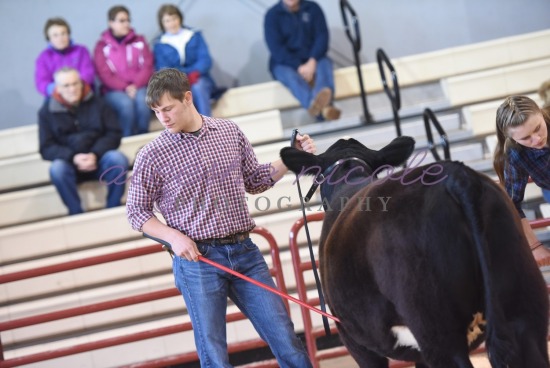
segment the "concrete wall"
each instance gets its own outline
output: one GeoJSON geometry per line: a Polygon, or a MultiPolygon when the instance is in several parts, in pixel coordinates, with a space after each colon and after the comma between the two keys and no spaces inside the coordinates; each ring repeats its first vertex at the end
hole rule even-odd
{"type": "MultiPolygon", "coordinates": [[[[546,0],[443,0],[349,0],[359,17],[362,45],[361,62],[374,61],[376,49],[382,47],[390,57],[404,56],[550,28],[550,1],[546,0]]],[[[34,85],[34,65],[36,57],[46,45],[43,35],[43,25],[49,17],[62,16],[71,24],[73,41],[86,45],[92,51],[101,31],[107,27],[106,12],[112,5],[123,4],[129,7],[134,28],[150,40],[159,33],[155,11],[167,0],[76,0],[0,0],[0,33],[2,37],[0,67],[0,129],[36,123],[36,113],[43,99],[36,91],[34,85]]],[[[175,2],[184,13],[186,24],[202,29],[215,61],[213,73],[219,84],[227,86],[247,85],[271,80],[267,67],[267,49],[263,40],[263,18],[265,10],[277,0],[180,0],[175,2]]],[[[345,34],[338,0],[318,0],[325,12],[331,33],[330,54],[337,67],[350,66],[354,63],[350,45],[345,34]]]]}

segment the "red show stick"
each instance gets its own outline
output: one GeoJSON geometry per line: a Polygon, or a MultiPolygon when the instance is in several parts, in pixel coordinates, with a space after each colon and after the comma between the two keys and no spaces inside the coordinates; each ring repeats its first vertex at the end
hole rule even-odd
{"type": "MultiPolygon", "coordinates": [[[[199,256],[198,259],[203,262],[211,265],[219,269],[238,277],[255,285],[265,289],[282,297],[298,304],[319,314],[320,314],[337,322],[341,322],[338,318],[332,315],[310,305],[296,298],[284,293],[279,290],[264,284],[233,270],[230,269],[211,260],[202,256],[199,256]]],[[[174,256],[171,245],[167,242],[163,240],[149,235],[143,232],[143,236],[158,242],[162,245],[165,250],[169,251],[172,256],[174,256]]]]}

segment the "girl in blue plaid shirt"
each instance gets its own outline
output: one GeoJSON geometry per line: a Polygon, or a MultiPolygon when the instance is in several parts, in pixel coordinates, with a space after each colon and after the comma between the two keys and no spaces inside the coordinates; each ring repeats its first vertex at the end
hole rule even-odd
{"type": "Polygon", "coordinates": [[[550,265],[550,251],[538,240],[527,219],[521,207],[524,197],[525,189],[530,177],[537,186],[542,188],[543,195],[546,201],[550,203],[550,150],[548,142],[548,134],[550,122],[550,116],[549,111],[542,110],[533,100],[525,96],[509,96],[499,107],[496,114],[496,127],[498,143],[495,150],[493,166],[500,180],[512,200],[522,219],[522,223],[526,236],[539,267],[550,265]]]}

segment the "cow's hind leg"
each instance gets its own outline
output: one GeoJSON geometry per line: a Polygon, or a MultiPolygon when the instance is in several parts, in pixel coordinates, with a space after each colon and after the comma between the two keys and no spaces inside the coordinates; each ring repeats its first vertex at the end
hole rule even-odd
{"type": "MultiPolygon", "coordinates": [[[[423,363],[416,363],[415,366],[415,368],[430,368],[429,366],[423,363]]],[[[465,367],[473,367],[469,361],[468,359],[468,364],[470,365],[458,365],[460,368],[465,367]]]]}
{"type": "Polygon", "coordinates": [[[340,327],[340,337],[342,341],[350,353],[353,358],[357,363],[360,368],[389,368],[389,362],[387,358],[379,355],[372,351],[357,343],[352,339],[348,337],[344,331],[340,327]]]}
{"type": "MultiPolygon", "coordinates": [[[[466,349],[459,351],[454,350],[454,353],[450,354],[449,355],[449,351],[445,352],[440,350],[436,348],[429,347],[423,350],[423,354],[425,361],[426,365],[431,368],[474,368],[469,358],[468,350],[466,349]]],[[[421,348],[422,350],[422,343],[421,348]]]]}

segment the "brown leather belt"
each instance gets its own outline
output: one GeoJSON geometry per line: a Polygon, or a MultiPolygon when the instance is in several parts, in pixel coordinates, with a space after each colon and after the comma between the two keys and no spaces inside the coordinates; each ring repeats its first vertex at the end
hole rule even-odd
{"type": "Polygon", "coordinates": [[[219,245],[223,245],[239,243],[249,238],[250,233],[247,230],[246,232],[242,232],[234,234],[221,238],[211,238],[199,240],[194,241],[197,243],[209,244],[214,246],[219,245]]]}

